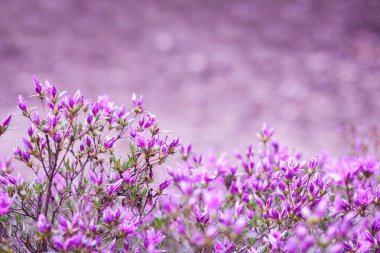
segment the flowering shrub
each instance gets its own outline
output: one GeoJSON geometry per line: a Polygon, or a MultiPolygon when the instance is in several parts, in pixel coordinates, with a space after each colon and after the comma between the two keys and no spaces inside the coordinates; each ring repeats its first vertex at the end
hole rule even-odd
{"type": "MultiPolygon", "coordinates": [[[[1,225],[0,234],[2,251],[38,252],[53,251],[69,252],[102,251],[117,251],[121,249],[139,249],[140,244],[152,253],[164,237],[160,231],[155,232],[153,227],[144,222],[156,206],[157,199],[170,182],[165,181],[157,187],[152,184],[154,171],[170,156],[174,154],[176,148],[179,144],[178,138],[169,141],[168,137],[161,135],[155,116],[144,110],[142,97],[133,96],[131,112],[128,112],[125,106],[115,106],[105,95],[92,103],[85,100],[79,91],[73,96],[68,96],[49,83],[43,86],[35,79],[35,97],[42,102],[42,111],[28,107],[23,97],[19,95],[18,104],[23,116],[30,122],[26,136],[21,138],[25,147],[15,147],[14,158],[21,161],[36,178],[31,181],[24,180],[20,174],[15,178],[11,174],[12,168],[9,160],[0,163],[0,180],[3,189],[0,190],[0,203],[1,225]],[[120,158],[114,151],[114,146],[124,139],[128,144],[128,149],[124,147],[120,158]]],[[[2,133],[9,127],[10,116],[2,122],[2,133]]]]}
{"type": "MultiPolygon", "coordinates": [[[[256,152],[250,144],[245,153],[236,153],[234,159],[222,156],[196,154],[190,145],[180,145],[178,138],[171,139],[160,131],[156,117],[144,109],[142,97],[133,96],[131,107],[117,106],[104,96],[94,102],[86,101],[78,91],[74,96],[66,95],[48,82],[44,85],[35,80],[35,98],[41,102],[41,108],[30,108],[22,96],[17,99],[22,115],[30,123],[26,135],[22,137],[23,147],[15,147],[13,156],[0,162],[0,252],[244,252],[380,252],[380,191],[379,164],[374,156],[362,153],[335,159],[325,156],[316,156],[305,162],[300,153],[291,151],[272,139],[273,131],[265,126],[258,135],[260,143],[256,152]],[[12,162],[15,158],[34,175],[34,180],[24,180],[22,176],[13,174],[12,162]],[[168,178],[158,182],[155,176],[167,166],[168,178]],[[177,160],[169,167],[164,163],[174,154],[177,160]]],[[[9,129],[11,115],[1,122],[0,136],[9,129]]]]}

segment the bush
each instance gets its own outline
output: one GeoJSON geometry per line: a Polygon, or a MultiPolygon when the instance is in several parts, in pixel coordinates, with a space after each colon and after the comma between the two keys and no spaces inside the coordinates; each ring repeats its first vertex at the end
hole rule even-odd
{"type": "MultiPolygon", "coordinates": [[[[142,97],[138,98],[133,94],[131,107],[117,106],[104,96],[93,102],[85,100],[79,91],[73,96],[66,95],[48,82],[44,86],[35,80],[35,98],[41,102],[41,109],[28,107],[23,97],[18,97],[18,104],[23,116],[31,123],[23,140],[24,147],[15,147],[13,156],[4,161],[0,159],[0,252],[288,252],[380,252],[380,195],[378,162],[374,156],[357,153],[336,160],[327,156],[314,156],[306,163],[299,153],[290,151],[272,139],[273,130],[264,126],[258,137],[261,144],[255,153],[251,144],[244,154],[236,153],[233,162],[225,156],[217,158],[212,154],[204,155],[193,153],[191,145],[180,145],[178,138],[171,139],[160,130],[155,116],[144,109],[142,97]],[[35,175],[35,180],[24,180],[20,174],[14,177],[11,161],[17,159],[35,175]],[[154,175],[161,174],[165,163],[171,156],[176,162],[168,170],[169,177],[159,183],[154,175]]],[[[0,136],[9,129],[11,115],[1,122],[0,136]]]]}

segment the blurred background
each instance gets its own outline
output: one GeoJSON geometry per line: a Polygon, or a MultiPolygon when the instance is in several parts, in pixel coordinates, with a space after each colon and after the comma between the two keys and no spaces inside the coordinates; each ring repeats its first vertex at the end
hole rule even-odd
{"type": "MultiPolygon", "coordinates": [[[[106,94],[119,104],[129,104],[133,92],[144,95],[147,108],[157,115],[162,129],[170,129],[186,143],[191,141],[198,150],[205,151],[212,147],[217,151],[242,149],[250,142],[256,143],[256,134],[264,122],[276,128],[276,139],[311,156],[325,148],[336,154],[343,149],[337,129],[346,124],[369,127],[379,124],[380,107],[380,1],[349,1],[345,0],[303,1],[183,0],[149,1],[90,1],[42,0],[28,1],[0,0],[0,118],[4,118],[8,112],[18,112],[16,101],[18,94],[29,96],[33,88],[32,79],[34,75],[41,81],[48,80],[63,90],[74,92],[79,88],[88,99],[106,94]]],[[[10,152],[15,144],[19,144],[19,133],[25,130],[25,121],[16,116],[11,126],[19,126],[0,139],[0,153],[10,152]]]]}

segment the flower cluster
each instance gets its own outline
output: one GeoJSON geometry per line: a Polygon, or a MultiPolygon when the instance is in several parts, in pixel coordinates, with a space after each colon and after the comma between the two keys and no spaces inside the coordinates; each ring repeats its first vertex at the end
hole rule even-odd
{"type": "Polygon", "coordinates": [[[235,153],[236,159],[233,163],[224,156],[217,158],[212,154],[205,156],[193,154],[191,145],[181,147],[182,163],[177,168],[168,170],[177,189],[167,196],[160,196],[160,206],[165,218],[162,225],[167,236],[168,249],[173,249],[173,241],[177,242],[175,250],[183,249],[187,252],[289,252],[380,252],[380,191],[379,164],[374,156],[369,155],[355,156],[347,156],[340,159],[335,159],[324,156],[315,156],[305,162],[299,152],[292,152],[272,139],[273,131],[265,126],[258,136],[261,146],[255,153],[249,145],[245,154],[235,153]]]}
{"type": "MultiPolygon", "coordinates": [[[[42,110],[28,107],[25,99],[20,96],[17,101],[22,114],[30,123],[26,135],[22,139],[23,147],[15,147],[13,157],[0,161],[0,252],[220,252],[259,252],[380,252],[380,192],[379,163],[373,154],[361,152],[335,159],[323,154],[305,160],[300,153],[281,145],[273,139],[274,130],[265,125],[258,135],[259,142],[257,150],[250,144],[244,153],[235,153],[232,159],[227,155],[216,156],[212,153],[204,155],[194,152],[191,145],[181,145],[178,138],[171,139],[160,131],[156,117],[145,110],[142,97],[133,96],[131,106],[117,106],[104,95],[93,102],[84,99],[80,92],[70,97],[49,83],[43,85],[35,79],[35,97],[42,102],[42,110]],[[12,158],[18,160],[36,177],[32,180],[24,180],[22,176],[13,174],[12,158]],[[174,163],[166,167],[168,176],[161,181],[157,180],[156,174],[164,175],[162,169],[167,159],[176,153],[178,148],[179,153],[174,163]]],[[[2,120],[0,128],[1,135],[9,128],[11,115],[2,120]]]]}
{"type": "MultiPolygon", "coordinates": [[[[159,186],[152,184],[154,175],[168,157],[174,154],[179,142],[178,137],[171,140],[160,131],[156,117],[144,109],[142,95],[138,100],[134,94],[130,106],[117,106],[104,95],[93,102],[84,99],[79,90],[72,97],[58,90],[56,86],[46,82],[44,85],[34,78],[35,90],[34,97],[41,102],[42,109],[30,108],[22,96],[18,96],[18,106],[22,114],[29,122],[26,135],[22,139],[23,146],[14,148],[13,157],[21,162],[25,174],[34,175],[34,179],[30,181],[24,180],[20,174],[16,177],[12,174],[11,159],[0,162],[0,252],[87,252],[142,251],[155,252],[164,238],[163,234],[146,225],[145,221],[157,205],[158,198],[169,183],[165,181],[159,186]]],[[[6,131],[10,123],[11,115],[2,121],[1,133],[6,131]]]]}

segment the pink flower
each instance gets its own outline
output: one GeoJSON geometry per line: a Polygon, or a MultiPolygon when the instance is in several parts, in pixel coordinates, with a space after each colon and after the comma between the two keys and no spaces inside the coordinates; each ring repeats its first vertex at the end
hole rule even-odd
{"type": "Polygon", "coordinates": [[[49,232],[52,228],[52,225],[48,223],[44,214],[40,214],[38,218],[37,225],[38,228],[41,233],[49,232]]]}
{"type": "Polygon", "coordinates": [[[282,233],[279,231],[275,230],[271,232],[265,240],[269,243],[274,251],[281,250],[281,249],[283,246],[283,239],[286,232],[286,231],[282,233]]]}
{"type": "Polygon", "coordinates": [[[10,115],[9,115],[2,121],[1,126],[4,130],[5,129],[9,126],[12,116],[10,115]]]}
{"type": "Polygon", "coordinates": [[[27,106],[25,101],[23,97],[24,96],[19,95],[17,102],[18,102],[18,105],[21,111],[25,113],[27,110],[27,106]]]}
{"type": "Polygon", "coordinates": [[[33,78],[33,79],[35,86],[35,90],[37,94],[41,94],[42,92],[42,86],[39,81],[38,81],[36,77],[33,78]]]}
{"type": "Polygon", "coordinates": [[[210,190],[212,191],[207,191],[203,193],[203,199],[205,204],[209,210],[218,210],[218,209],[223,201],[224,197],[223,193],[216,190],[210,190]]]}
{"type": "Polygon", "coordinates": [[[118,191],[118,190],[122,184],[123,183],[123,179],[119,179],[119,180],[112,184],[108,185],[106,189],[107,189],[107,191],[108,195],[112,195],[114,192],[118,191]]]}
{"type": "Polygon", "coordinates": [[[233,227],[233,231],[235,235],[240,235],[244,230],[247,224],[246,222],[246,218],[242,216],[243,217],[240,217],[236,220],[234,225],[233,227]]]}
{"type": "Polygon", "coordinates": [[[369,186],[367,189],[363,189],[362,185],[360,184],[358,189],[356,191],[356,195],[354,199],[355,206],[365,206],[369,205],[372,201],[371,193],[371,189],[369,186]]]}
{"type": "Polygon", "coordinates": [[[113,148],[112,147],[113,145],[116,140],[115,137],[111,137],[113,138],[106,138],[106,140],[104,144],[104,148],[107,149],[113,148]]]}
{"type": "Polygon", "coordinates": [[[9,197],[7,193],[7,192],[3,191],[5,190],[0,189],[0,215],[6,215],[9,211],[9,210],[13,203],[14,199],[9,197]]]}
{"type": "Polygon", "coordinates": [[[161,243],[162,241],[165,237],[162,233],[163,232],[159,231],[156,233],[154,230],[154,228],[150,228],[147,232],[147,234],[144,240],[144,246],[147,248],[149,248],[149,246],[155,246],[161,243]]]}
{"type": "Polygon", "coordinates": [[[147,141],[144,134],[140,132],[137,132],[135,138],[136,143],[139,147],[144,148],[148,147],[147,146],[147,141]]]}

